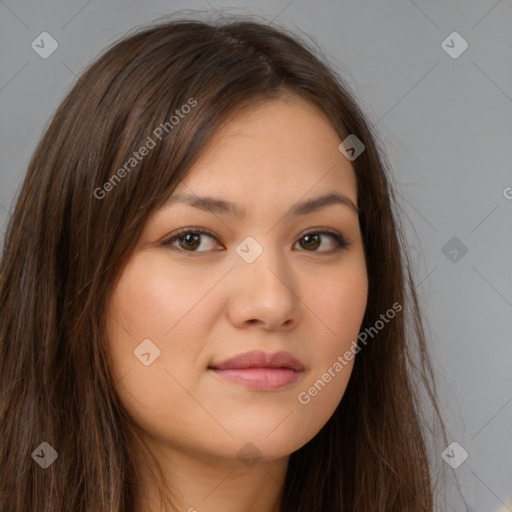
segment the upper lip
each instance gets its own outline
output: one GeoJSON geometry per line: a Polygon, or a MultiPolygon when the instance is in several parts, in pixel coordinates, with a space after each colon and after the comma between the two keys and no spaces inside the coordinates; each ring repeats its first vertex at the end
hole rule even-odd
{"type": "Polygon", "coordinates": [[[220,363],[212,363],[209,368],[222,370],[229,369],[260,368],[288,368],[297,371],[303,371],[304,367],[299,360],[295,358],[292,354],[283,351],[272,353],[267,353],[263,351],[250,351],[233,357],[220,363]]]}

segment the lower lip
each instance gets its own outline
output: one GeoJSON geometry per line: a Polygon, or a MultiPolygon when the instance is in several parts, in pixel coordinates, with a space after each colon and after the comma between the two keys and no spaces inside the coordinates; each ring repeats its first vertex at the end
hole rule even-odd
{"type": "Polygon", "coordinates": [[[277,390],[288,386],[296,381],[302,376],[303,372],[301,372],[286,368],[245,368],[241,369],[209,369],[224,379],[234,383],[242,385],[251,389],[266,391],[277,390]]]}

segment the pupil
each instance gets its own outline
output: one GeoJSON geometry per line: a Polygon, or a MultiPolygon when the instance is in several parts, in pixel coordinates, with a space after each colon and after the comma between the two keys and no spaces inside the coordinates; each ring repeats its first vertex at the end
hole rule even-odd
{"type": "Polygon", "coordinates": [[[319,239],[318,235],[314,234],[316,235],[305,235],[304,240],[306,240],[306,243],[308,247],[310,247],[312,246],[310,242],[307,241],[309,240],[313,242],[313,244],[318,243],[318,239],[319,239]]]}
{"type": "Polygon", "coordinates": [[[192,241],[191,243],[190,238],[194,238],[195,240],[193,241],[197,242],[198,236],[199,235],[190,234],[186,234],[184,238],[186,246],[187,245],[188,245],[195,242],[192,241]]]}

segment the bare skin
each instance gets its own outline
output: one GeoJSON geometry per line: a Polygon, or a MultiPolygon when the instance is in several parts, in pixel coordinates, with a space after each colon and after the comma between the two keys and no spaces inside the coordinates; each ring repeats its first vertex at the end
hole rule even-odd
{"type": "MultiPolygon", "coordinates": [[[[350,161],[337,149],[341,140],[327,120],[305,100],[291,96],[247,110],[226,124],[174,193],[208,196],[234,202],[248,211],[245,219],[180,203],[170,204],[153,213],[114,291],[109,308],[109,346],[120,399],[137,426],[136,431],[156,457],[173,494],[176,510],[195,512],[278,512],[290,454],[312,439],[332,415],[343,396],[353,367],[353,358],[307,405],[298,400],[299,393],[307,391],[350,347],[358,335],[366,307],[368,287],[365,259],[357,213],[347,204],[330,204],[307,214],[287,214],[296,203],[335,192],[357,205],[356,177],[350,161]],[[252,350],[289,352],[304,365],[295,381],[278,389],[262,390],[227,380],[210,368],[212,364],[252,350]],[[161,354],[147,366],[133,353],[145,338],[157,347],[161,354]],[[338,250],[336,240],[323,229],[341,234],[350,244],[338,250]],[[191,228],[192,235],[182,234],[170,244],[162,244],[180,228],[191,228]],[[262,251],[250,264],[242,255],[255,255],[259,247],[262,251]],[[205,228],[210,234],[194,234],[194,228],[205,228]]],[[[142,467],[144,478],[139,512],[165,511],[158,498],[159,483],[142,467]]],[[[150,343],[145,350],[154,355],[156,351],[150,343]]]]}

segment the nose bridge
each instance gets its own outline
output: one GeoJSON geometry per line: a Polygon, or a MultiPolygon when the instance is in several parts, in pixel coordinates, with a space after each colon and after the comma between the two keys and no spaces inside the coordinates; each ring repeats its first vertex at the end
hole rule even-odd
{"type": "Polygon", "coordinates": [[[242,304],[246,319],[259,319],[266,323],[270,322],[274,323],[285,322],[290,318],[296,305],[297,297],[294,290],[291,266],[286,257],[280,244],[272,242],[272,234],[250,236],[243,240],[236,249],[238,259],[235,268],[237,286],[234,301],[242,304]]]}
{"type": "Polygon", "coordinates": [[[279,243],[274,241],[271,233],[262,233],[252,236],[248,236],[240,243],[236,249],[237,254],[241,261],[236,262],[242,269],[243,274],[247,279],[256,281],[263,285],[270,286],[276,281],[282,286],[286,286],[283,282],[289,274],[289,264],[286,260],[286,256],[282,251],[282,247],[279,243]]]}

